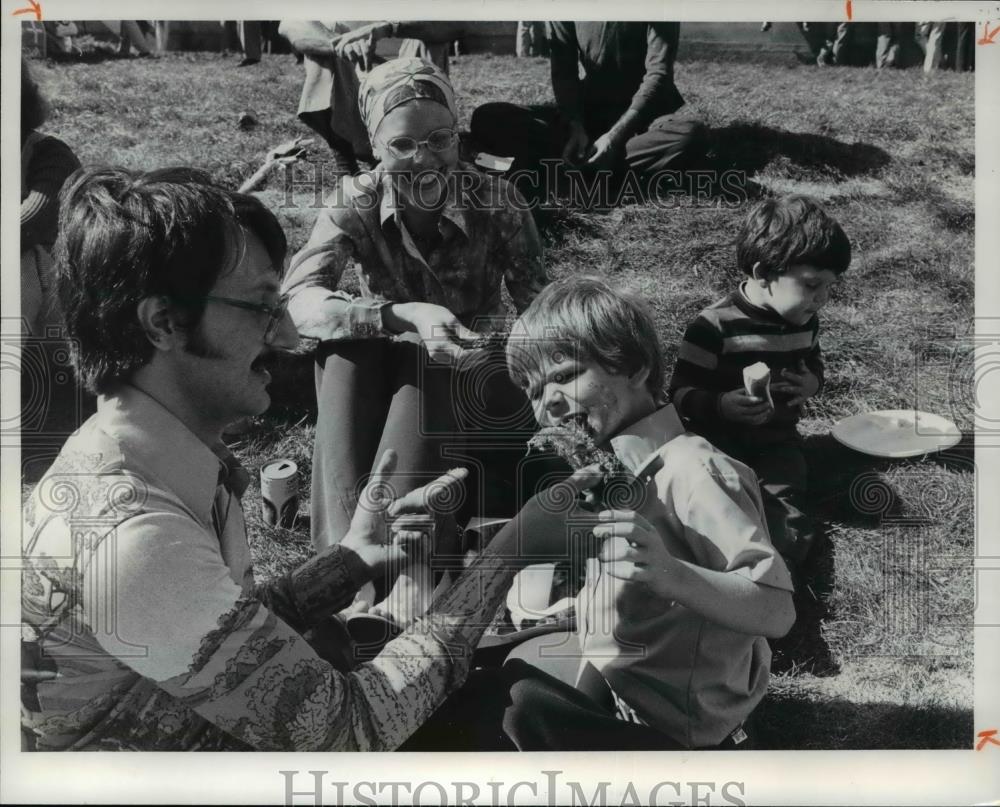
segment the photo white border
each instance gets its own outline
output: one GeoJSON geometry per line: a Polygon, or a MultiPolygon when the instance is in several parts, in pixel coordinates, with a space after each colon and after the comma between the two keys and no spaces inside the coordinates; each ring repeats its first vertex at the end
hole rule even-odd
{"type": "MultiPolygon", "coordinates": [[[[973,751],[974,737],[969,737],[969,751],[859,751],[424,755],[420,754],[227,754],[54,754],[19,752],[18,629],[6,626],[0,635],[0,803],[283,803],[286,787],[280,770],[297,770],[296,789],[309,787],[307,770],[328,771],[324,782],[442,782],[453,804],[455,781],[478,782],[483,793],[478,803],[492,803],[489,781],[503,781],[499,802],[505,804],[515,781],[535,783],[517,790],[517,803],[567,803],[571,792],[564,787],[548,793],[546,771],[561,771],[557,782],[581,781],[588,800],[599,782],[609,781],[608,804],[620,804],[630,781],[642,801],[659,782],[680,782],[682,792],[661,788],[661,803],[692,800],[691,782],[716,782],[710,804],[728,803],[719,794],[723,782],[742,782],[744,791],[729,790],[748,804],[887,804],[1000,803],[1000,746],[973,751]]],[[[977,20],[976,39],[980,38],[984,20],[1000,27],[1000,4],[879,0],[747,2],[701,0],[697,2],[595,2],[492,0],[479,4],[449,0],[426,0],[420,4],[372,0],[364,5],[284,0],[279,6],[260,0],[179,1],[169,5],[170,19],[358,17],[416,19],[656,19],[736,21],[845,20],[848,4],[854,21],[890,21],[920,19],[977,20]]],[[[976,46],[976,300],[977,334],[1000,334],[1000,259],[993,243],[1000,220],[1000,94],[993,82],[1000,73],[1000,36],[995,46],[976,46]]],[[[975,731],[1000,727],[1000,498],[1000,451],[977,439],[977,554],[975,731]]],[[[2,0],[2,225],[0,242],[2,318],[19,316],[19,280],[10,267],[19,266],[17,217],[19,145],[15,100],[19,95],[20,22],[27,16],[12,16],[28,0],[2,0]]],[[[20,555],[20,450],[4,447],[0,461],[0,527],[0,625],[16,626],[20,622],[19,572],[12,560],[20,555]]],[[[136,18],[164,18],[165,3],[73,0],[41,0],[45,19],[136,18]]],[[[0,391],[3,423],[19,409],[18,384],[5,383],[0,391]]],[[[334,804],[335,788],[324,789],[322,804],[334,804]]],[[[424,791],[425,804],[434,802],[434,788],[424,791]]],[[[994,411],[998,401],[979,402],[994,411]]],[[[390,790],[372,800],[383,804],[390,790]]],[[[295,803],[315,803],[302,796],[295,803]]]]}

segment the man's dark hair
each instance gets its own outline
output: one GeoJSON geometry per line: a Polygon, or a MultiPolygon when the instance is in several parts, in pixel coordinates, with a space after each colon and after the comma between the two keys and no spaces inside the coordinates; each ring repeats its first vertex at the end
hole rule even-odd
{"type": "Polygon", "coordinates": [[[789,195],[783,197],[763,200],[752,208],[740,228],[737,243],[737,263],[743,274],[752,275],[755,264],[760,263],[760,271],[768,274],[782,274],[793,266],[807,264],[822,269],[830,270],[839,275],[846,271],[851,261],[851,245],[841,226],[811,197],[800,195],[789,195]]]}
{"type": "Polygon", "coordinates": [[[204,299],[220,276],[236,268],[243,248],[242,227],[257,235],[280,273],[288,244],[277,218],[256,198],[224,189],[199,170],[172,168],[142,173],[113,168],[78,170],[67,182],[61,194],[58,238],[55,248],[58,295],[73,348],[74,365],[81,382],[93,393],[105,393],[151,359],[154,349],[138,320],[137,307],[144,298],[161,295],[170,299],[184,328],[196,328],[204,310],[204,299]]]}

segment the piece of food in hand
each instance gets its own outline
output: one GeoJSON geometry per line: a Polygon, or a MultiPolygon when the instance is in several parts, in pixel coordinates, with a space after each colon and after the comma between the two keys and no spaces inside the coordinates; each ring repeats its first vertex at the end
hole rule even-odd
{"type": "Polygon", "coordinates": [[[758,362],[743,369],[744,384],[747,394],[761,400],[765,400],[773,407],[773,401],[770,391],[771,372],[767,364],[763,362],[758,362]]]}
{"type": "Polygon", "coordinates": [[[598,447],[582,416],[564,424],[541,428],[528,442],[528,451],[551,451],[566,461],[574,471],[590,465],[597,465],[605,480],[624,471],[624,467],[615,454],[605,449],[598,447]]]}
{"type": "Polygon", "coordinates": [[[493,349],[505,349],[508,338],[508,334],[502,331],[481,334],[473,339],[462,339],[461,346],[463,350],[470,351],[493,349]]]}

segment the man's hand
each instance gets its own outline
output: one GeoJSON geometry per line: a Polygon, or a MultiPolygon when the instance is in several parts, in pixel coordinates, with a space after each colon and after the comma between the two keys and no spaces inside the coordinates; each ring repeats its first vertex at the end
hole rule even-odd
{"type": "Polygon", "coordinates": [[[568,140],[562,151],[562,160],[573,163],[581,163],[589,157],[593,152],[593,147],[589,138],[581,123],[575,121],[570,124],[570,135],[568,140]]]}
{"type": "Polygon", "coordinates": [[[348,531],[340,543],[342,547],[354,551],[369,568],[373,578],[380,576],[386,567],[398,568],[412,555],[426,551],[426,543],[429,536],[428,521],[413,516],[426,516],[441,517],[446,524],[449,510],[461,496],[461,487],[469,472],[462,467],[448,472],[430,483],[395,500],[389,480],[397,463],[397,453],[389,448],[380,458],[360,498],[348,531]],[[390,518],[399,521],[390,528],[390,518]]]}
{"type": "Polygon", "coordinates": [[[468,468],[456,467],[429,483],[393,501],[387,510],[394,545],[403,550],[408,557],[426,556],[431,535],[435,536],[435,551],[445,554],[450,554],[457,550],[458,527],[454,514],[463,497],[463,485],[469,474],[468,468]]]}
{"type": "Polygon", "coordinates": [[[334,47],[338,56],[349,59],[366,72],[371,69],[378,40],[391,34],[391,26],[384,22],[376,22],[358,28],[337,37],[334,43],[334,47]]]}
{"type": "Polygon", "coordinates": [[[771,390],[790,394],[794,396],[789,400],[787,405],[791,407],[799,406],[809,398],[815,396],[820,386],[819,378],[806,367],[804,360],[799,359],[797,372],[787,369],[782,370],[781,375],[784,381],[778,381],[771,384],[771,390]]]}
{"type": "Polygon", "coordinates": [[[602,135],[594,141],[592,146],[591,155],[587,161],[589,165],[599,169],[613,169],[620,147],[616,139],[609,132],[602,135]]]}
{"type": "Polygon", "coordinates": [[[412,331],[418,334],[432,361],[444,364],[451,364],[457,361],[463,352],[462,341],[476,340],[479,335],[464,326],[451,311],[440,305],[416,302],[392,304],[383,308],[383,322],[389,330],[399,332],[412,331]]]}
{"type": "Polygon", "coordinates": [[[603,511],[597,515],[598,524],[593,531],[595,536],[604,541],[598,557],[607,573],[615,578],[647,585],[656,593],[665,597],[671,597],[672,570],[677,561],[669,552],[655,528],[640,514],[630,510],[612,511],[603,511]]]}
{"type": "MultiPolygon", "coordinates": [[[[720,415],[727,421],[748,425],[760,425],[767,422],[773,414],[773,408],[767,400],[749,395],[742,387],[723,394],[719,399],[718,407],[720,415]]],[[[771,385],[772,391],[776,385],[771,385]]]]}

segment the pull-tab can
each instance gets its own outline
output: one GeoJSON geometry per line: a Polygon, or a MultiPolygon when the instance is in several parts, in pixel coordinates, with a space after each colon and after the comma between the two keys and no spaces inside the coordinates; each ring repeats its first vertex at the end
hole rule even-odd
{"type": "Polygon", "coordinates": [[[298,486],[299,478],[297,464],[289,459],[278,459],[267,464],[261,468],[261,491],[264,522],[269,525],[290,528],[294,526],[299,506],[298,486]]]}

